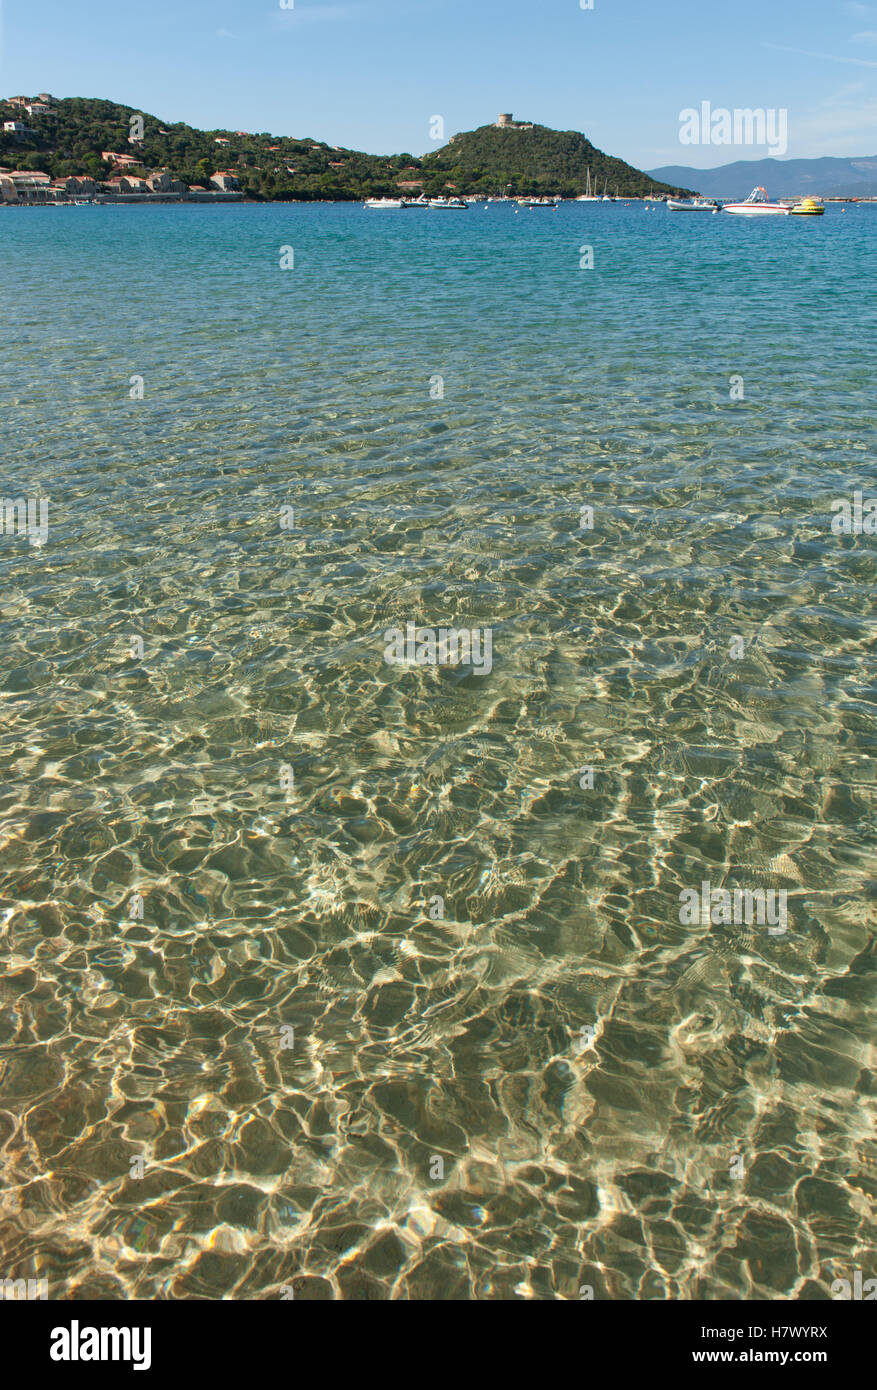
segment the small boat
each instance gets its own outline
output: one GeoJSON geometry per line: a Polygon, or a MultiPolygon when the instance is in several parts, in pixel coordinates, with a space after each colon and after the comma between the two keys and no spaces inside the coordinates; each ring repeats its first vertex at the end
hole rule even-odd
{"type": "Polygon", "coordinates": [[[380,210],[399,210],[404,208],[406,204],[404,199],[380,198],[382,199],[370,199],[366,200],[364,205],[367,209],[380,210]]]}
{"type": "Polygon", "coordinates": [[[426,208],[429,206],[429,201],[423,193],[416,199],[403,199],[403,205],[405,209],[426,208]]]}
{"type": "Polygon", "coordinates": [[[768,199],[766,191],[763,187],[757,186],[745,201],[736,203],[725,203],[722,210],[727,213],[749,216],[782,215],[789,215],[791,209],[787,206],[780,203],[771,203],[768,199]]]}
{"type": "Polygon", "coordinates": [[[541,197],[521,198],[517,200],[520,206],[529,208],[546,207],[556,207],[560,201],[558,197],[541,197]]]}
{"type": "Polygon", "coordinates": [[[811,197],[807,197],[797,204],[792,206],[790,210],[792,215],[809,216],[817,216],[824,215],[825,211],[824,205],[816,199],[811,197]]]}
{"type": "Polygon", "coordinates": [[[460,198],[454,197],[450,198],[434,198],[429,200],[429,207],[434,210],[468,210],[468,204],[460,198]]]}
{"type": "Polygon", "coordinates": [[[718,210],[718,206],[713,199],[695,198],[690,200],[668,199],[666,205],[670,211],[704,211],[713,212],[718,210]]]}

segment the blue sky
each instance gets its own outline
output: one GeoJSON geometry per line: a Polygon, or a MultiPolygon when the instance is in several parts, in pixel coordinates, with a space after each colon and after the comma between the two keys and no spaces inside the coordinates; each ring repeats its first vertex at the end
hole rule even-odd
{"type": "Polygon", "coordinates": [[[276,0],[1,0],[0,93],[106,96],[171,121],[311,137],[374,152],[425,152],[441,143],[430,140],[430,118],[441,114],[447,135],[493,121],[500,110],[561,129],[582,129],[597,146],[644,169],[676,162],[705,167],[766,155],[766,149],[679,144],[680,110],[709,101],[713,108],[758,107],[789,111],[788,157],[877,154],[877,4],[834,0],[593,0],[593,10],[581,10],[579,0],[298,0],[287,10],[276,0]]]}

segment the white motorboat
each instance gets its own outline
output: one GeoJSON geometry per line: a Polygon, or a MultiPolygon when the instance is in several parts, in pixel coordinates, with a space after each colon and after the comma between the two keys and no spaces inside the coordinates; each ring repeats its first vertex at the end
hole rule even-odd
{"type": "Polygon", "coordinates": [[[423,193],[416,199],[403,199],[403,205],[406,209],[425,208],[429,208],[429,201],[423,193]]]}
{"type": "Polygon", "coordinates": [[[670,211],[702,211],[713,212],[718,211],[718,206],[713,199],[695,198],[690,200],[674,199],[668,199],[666,205],[670,211]]]}
{"type": "Polygon", "coordinates": [[[399,210],[405,208],[406,204],[405,199],[380,198],[382,199],[367,199],[364,204],[367,209],[380,210],[399,210]]]}
{"type": "Polygon", "coordinates": [[[768,199],[766,191],[763,187],[757,186],[745,201],[736,203],[725,203],[722,210],[727,213],[749,216],[782,215],[786,216],[790,214],[791,208],[781,203],[771,203],[768,199]]]}
{"type": "Polygon", "coordinates": [[[454,197],[450,198],[434,198],[429,200],[429,207],[434,210],[468,210],[468,204],[461,198],[454,197]]]}
{"type": "Polygon", "coordinates": [[[518,199],[519,206],[530,208],[545,207],[556,207],[561,199],[554,197],[547,196],[545,197],[540,197],[522,198],[518,199]]]}

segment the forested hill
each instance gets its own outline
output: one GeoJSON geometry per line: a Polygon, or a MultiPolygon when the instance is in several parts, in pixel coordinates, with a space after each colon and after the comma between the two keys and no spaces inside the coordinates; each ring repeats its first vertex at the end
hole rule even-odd
{"type": "Polygon", "coordinates": [[[53,100],[50,114],[32,115],[0,101],[0,119],[21,121],[35,133],[22,136],[0,134],[0,166],[41,169],[55,177],[86,173],[97,179],[109,178],[115,161],[101,159],[104,152],[136,157],[140,173],[164,168],[189,185],[204,185],[214,172],[227,171],[237,175],[245,195],[258,198],[357,198],[374,192],[395,192],[397,180],[418,175],[402,172],[415,163],[411,156],[379,157],[336,148],[310,138],[291,138],[223,130],[201,131],[182,122],[167,122],[131,107],[100,99],[74,98],[53,100]],[[138,144],[129,143],[132,117],[143,117],[143,138],[138,144]]]}
{"type": "Polygon", "coordinates": [[[424,168],[431,171],[441,171],[463,191],[493,193],[507,189],[513,193],[557,193],[567,197],[587,192],[588,169],[594,192],[638,196],[656,192],[685,191],[668,184],[657,182],[648,175],[598,149],[581,133],[574,131],[561,132],[539,125],[529,128],[501,127],[489,125],[453,137],[446,146],[423,159],[424,168]]]}
{"type": "Polygon", "coordinates": [[[235,173],[246,196],[261,199],[354,199],[398,193],[401,184],[434,196],[453,184],[460,193],[546,192],[569,196],[585,190],[588,165],[598,187],[629,194],[668,188],[629,166],[596,150],[580,133],[556,132],[541,126],[523,130],[488,127],[454,137],[446,146],[420,159],[408,153],[380,157],[330,145],[311,138],[220,130],[202,131],[181,122],[168,122],[134,108],[98,98],[51,99],[49,111],[28,113],[20,106],[0,100],[0,122],[15,121],[26,126],[25,132],[0,133],[0,167],[41,170],[56,178],[80,173],[105,180],[118,171],[117,162],[102,155],[123,154],[139,161],[133,173],[165,169],[189,185],[205,185],[215,172],[235,173]],[[143,134],[138,143],[129,142],[134,117],[142,118],[143,134]]]}

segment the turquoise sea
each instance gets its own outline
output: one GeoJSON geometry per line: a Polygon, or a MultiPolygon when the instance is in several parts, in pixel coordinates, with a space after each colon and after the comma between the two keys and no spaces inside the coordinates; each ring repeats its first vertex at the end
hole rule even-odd
{"type": "Polygon", "coordinates": [[[0,1274],[47,1278],[51,1299],[830,1299],[835,1278],[874,1277],[877,682],[874,661],[876,535],[832,531],[833,503],[875,496],[876,206],[829,207],[824,218],[747,219],[573,202],[556,210],[375,213],[353,205],[0,208],[2,497],[48,499],[48,534],[0,534],[0,958],[0,1274]],[[413,625],[491,631],[491,666],[388,664],[385,632],[413,625]],[[710,912],[682,921],[681,894],[711,888],[787,895],[786,929],[710,912]]]}

